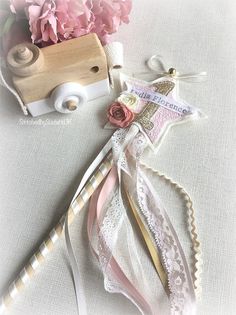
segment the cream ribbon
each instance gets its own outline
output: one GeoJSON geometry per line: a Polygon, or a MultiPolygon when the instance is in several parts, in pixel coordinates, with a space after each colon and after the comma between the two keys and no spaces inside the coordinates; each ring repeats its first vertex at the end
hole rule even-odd
{"type": "MultiPolygon", "coordinates": [[[[65,238],[68,255],[69,260],[71,268],[74,287],[76,296],[77,308],[79,315],[87,315],[87,310],[85,294],[83,288],[79,268],[74,252],[71,241],[69,230],[68,217],[68,212],[65,219],[64,231],[65,233],[65,238]]],[[[73,198],[71,203],[71,207],[72,206],[77,197],[80,193],[85,185],[96,169],[100,165],[102,161],[107,155],[111,149],[111,140],[109,140],[91,164],[85,173],[73,198]]]]}
{"type": "Polygon", "coordinates": [[[129,192],[125,190],[125,191],[130,207],[135,218],[142,235],[146,245],[149,252],[155,268],[164,288],[167,292],[168,286],[168,281],[167,276],[163,267],[161,260],[153,242],[137,210],[137,208],[134,201],[129,192]]]}
{"type": "MultiPolygon", "coordinates": [[[[163,57],[160,55],[157,54],[153,55],[148,59],[146,63],[148,67],[150,70],[158,75],[158,77],[171,76],[173,79],[180,80],[188,81],[194,83],[206,81],[207,73],[206,71],[185,73],[181,74],[178,72],[173,68],[170,68],[167,72],[166,62],[164,62],[163,57]]],[[[136,75],[146,75],[151,73],[149,72],[139,72],[141,73],[136,73],[136,75]]]]}

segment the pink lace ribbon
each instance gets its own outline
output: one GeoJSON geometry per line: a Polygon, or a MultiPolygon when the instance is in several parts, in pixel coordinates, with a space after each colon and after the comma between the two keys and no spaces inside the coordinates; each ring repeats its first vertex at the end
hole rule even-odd
{"type": "Polygon", "coordinates": [[[87,228],[89,240],[92,251],[100,263],[105,279],[111,284],[107,285],[105,280],[105,288],[110,292],[121,293],[132,301],[138,308],[142,314],[149,315],[154,315],[146,299],[136,288],[128,278],[114,257],[112,253],[114,249],[101,228],[101,219],[104,215],[103,210],[104,205],[109,197],[109,196],[114,190],[118,181],[117,169],[114,165],[101,188],[100,186],[93,195],[91,199],[88,216],[87,228]],[[92,233],[94,229],[97,230],[99,242],[98,249],[93,246],[92,237],[92,233]]]}
{"type": "MultiPolygon", "coordinates": [[[[148,229],[159,255],[168,279],[170,308],[167,314],[176,315],[194,315],[196,311],[196,304],[193,283],[185,256],[177,235],[169,218],[151,184],[143,172],[139,159],[147,143],[145,136],[135,127],[127,130],[120,129],[115,132],[111,140],[114,160],[114,165],[102,183],[92,196],[89,208],[87,227],[90,248],[97,259],[103,272],[105,289],[109,292],[123,294],[136,306],[143,315],[160,315],[158,300],[148,296],[152,287],[152,282],[148,286],[148,290],[144,289],[144,284],[141,278],[141,274],[135,269],[135,264],[142,266],[138,260],[138,255],[129,254],[129,264],[123,264],[120,256],[126,256],[124,242],[120,253],[116,250],[125,225],[128,232],[126,241],[130,248],[136,246],[133,238],[132,225],[127,214],[126,200],[122,198],[122,189],[126,190],[132,198],[137,208],[138,213],[143,222],[148,229]]],[[[76,292],[79,305],[81,295],[76,292]]],[[[79,283],[74,290],[80,290],[79,283]]],[[[79,277],[74,277],[74,281],[79,281],[79,277]]]]}
{"type": "Polygon", "coordinates": [[[163,265],[168,278],[170,309],[169,315],[194,315],[196,311],[195,293],[194,292],[193,283],[185,256],[177,235],[169,218],[154,190],[151,184],[143,172],[139,163],[139,157],[145,142],[143,135],[139,134],[127,144],[127,132],[121,131],[117,131],[118,136],[115,146],[113,145],[114,154],[117,158],[115,164],[102,185],[92,197],[89,208],[88,223],[88,232],[90,245],[100,264],[104,277],[105,288],[110,292],[117,292],[121,293],[131,300],[138,308],[142,314],[146,315],[151,314],[155,315],[159,314],[158,309],[158,301],[153,305],[150,301],[149,297],[139,291],[141,284],[137,285],[139,276],[137,273],[134,283],[129,279],[122,267],[115,258],[113,254],[116,249],[116,240],[119,236],[119,225],[122,225],[122,212],[126,211],[123,199],[120,192],[122,187],[128,191],[134,200],[138,208],[140,216],[147,226],[156,246],[156,250],[160,253],[163,265]],[[113,208],[112,199],[116,193],[116,204],[114,205],[116,212],[120,213],[120,218],[113,219],[112,215],[108,216],[109,207],[113,208]],[[111,240],[111,236],[104,227],[106,224],[115,227],[112,229],[113,235],[111,240]],[[135,154],[136,163],[133,163],[130,154],[135,154]],[[134,142],[138,142],[138,150],[134,142]],[[126,142],[126,148],[123,146],[126,142]]]}
{"type": "Polygon", "coordinates": [[[196,301],[193,284],[188,265],[181,245],[177,235],[169,218],[150,182],[138,166],[137,171],[137,180],[136,182],[137,192],[136,196],[140,211],[155,241],[156,246],[161,255],[164,268],[167,274],[168,282],[170,293],[171,314],[176,315],[194,315],[196,312],[196,301]]]}

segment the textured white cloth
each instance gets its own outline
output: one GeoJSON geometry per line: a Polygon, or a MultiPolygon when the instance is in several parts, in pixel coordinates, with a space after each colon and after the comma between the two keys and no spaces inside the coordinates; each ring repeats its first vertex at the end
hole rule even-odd
{"type": "MultiPolygon", "coordinates": [[[[202,242],[204,259],[203,290],[202,300],[198,306],[198,315],[235,315],[236,303],[235,297],[236,287],[236,251],[235,244],[236,218],[235,214],[236,204],[236,134],[234,129],[236,124],[236,62],[235,58],[236,44],[236,2],[232,0],[181,0],[149,1],[133,0],[134,4],[130,25],[121,27],[113,39],[123,41],[125,51],[125,65],[128,72],[146,71],[144,61],[153,54],[162,54],[169,63],[169,67],[176,67],[179,72],[201,71],[205,69],[208,73],[208,82],[196,84],[181,83],[180,96],[188,102],[201,108],[207,115],[209,119],[172,127],[156,156],[151,151],[146,153],[145,161],[183,184],[194,200],[200,237],[202,242]]],[[[56,112],[45,116],[27,122],[15,100],[7,91],[1,88],[0,123],[0,253],[1,260],[0,277],[0,292],[4,289],[15,276],[51,228],[68,206],[83,173],[110,136],[112,131],[103,129],[106,120],[105,109],[114,96],[105,97],[83,106],[79,112],[65,117],[56,112]],[[54,120],[61,121],[58,125],[52,125],[54,120]]],[[[66,255],[64,240],[61,240],[42,267],[8,311],[8,315],[76,315],[76,301],[66,255]]],[[[76,219],[71,228],[72,239],[82,272],[89,314],[98,315],[121,314],[138,315],[137,309],[122,296],[109,294],[104,291],[102,275],[88,248],[85,223],[86,208],[76,219]]],[[[187,236],[184,212],[181,202],[172,190],[153,178],[182,241],[187,250],[189,243],[187,236]]],[[[148,79],[154,79],[151,75],[148,79]]]]}

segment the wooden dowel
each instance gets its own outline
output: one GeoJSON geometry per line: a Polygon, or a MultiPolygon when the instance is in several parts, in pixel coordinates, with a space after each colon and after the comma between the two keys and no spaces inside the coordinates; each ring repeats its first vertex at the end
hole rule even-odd
{"type": "Polygon", "coordinates": [[[107,157],[105,158],[91,177],[86,184],[75,200],[70,206],[66,214],[63,215],[60,220],[57,224],[50,232],[46,239],[42,243],[37,251],[33,255],[14,281],[11,284],[2,298],[0,304],[0,314],[13,302],[15,298],[18,294],[24,287],[27,282],[32,278],[36,271],[39,267],[45,260],[46,256],[53,250],[55,244],[62,234],[66,216],[68,213],[68,224],[70,225],[73,221],[77,213],[82,209],[99,185],[106,176],[110,170],[113,162],[112,157],[112,153],[109,153],[107,157]]]}

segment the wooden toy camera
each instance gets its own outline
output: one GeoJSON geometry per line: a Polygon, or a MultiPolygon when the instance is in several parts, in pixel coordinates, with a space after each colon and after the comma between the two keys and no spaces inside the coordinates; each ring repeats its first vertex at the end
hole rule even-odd
{"type": "Polygon", "coordinates": [[[51,112],[56,111],[63,113],[70,113],[77,110],[83,103],[101,96],[109,94],[110,89],[106,54],[96,34],[91,34],[40,49],[36,46],[30,43],[23,43],[12,48],[9,52],[7,58],[7,66],[12,74],[12,80],[14,87],[28,110],[32,116],[37,116],[51,112]]]}

